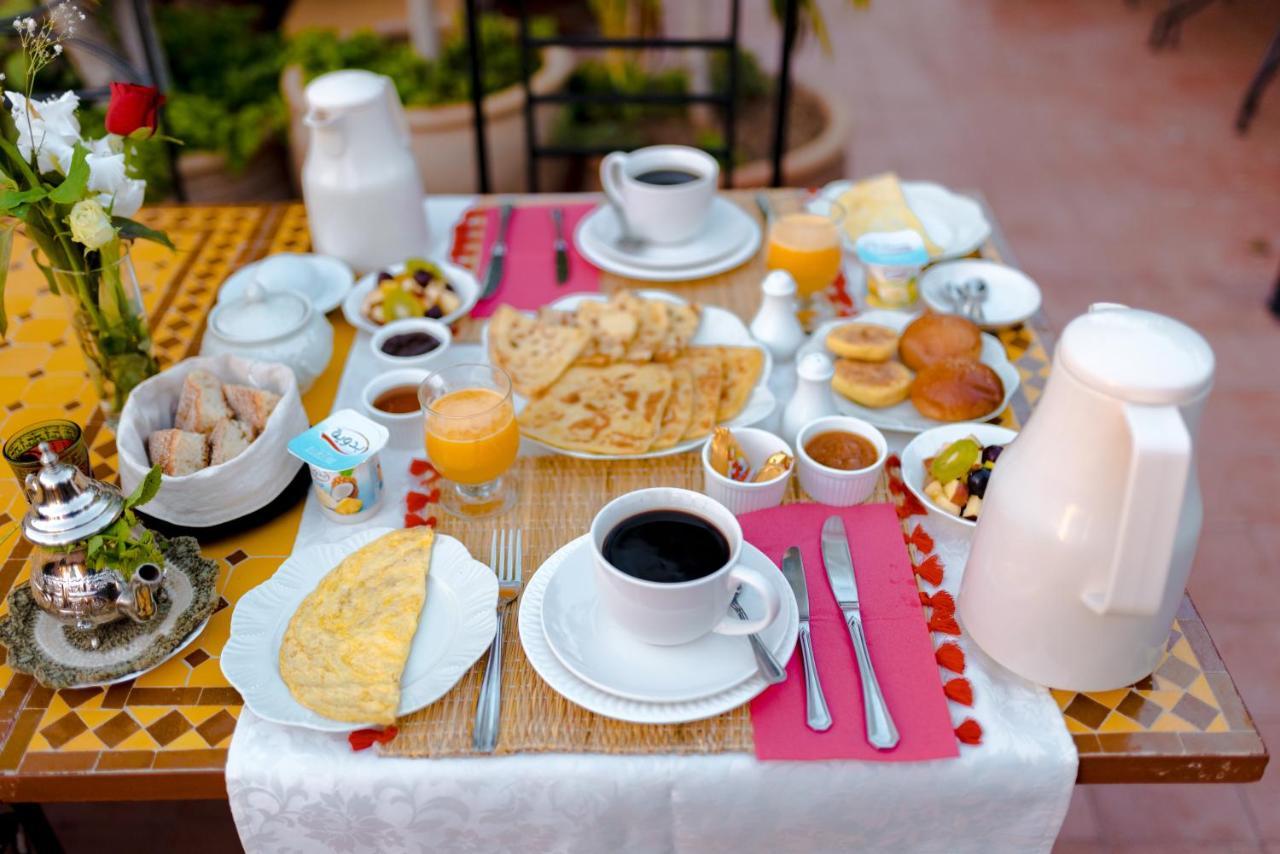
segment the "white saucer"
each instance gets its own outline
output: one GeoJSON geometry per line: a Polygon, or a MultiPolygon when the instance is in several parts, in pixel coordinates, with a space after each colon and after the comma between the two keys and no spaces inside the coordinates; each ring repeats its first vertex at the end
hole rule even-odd
{"type": "Polygon", "coordinates": [[[956,313],[956,309],[947,296],[946,285],[950,282],[961,283],[970,278],[982,278],[988,285],[987,297],[983,304],[984,320],[980,325],[989,330],[1017,325],[1029,319],[1040,309],[1042,292],[1033,280],[1020,271],[1002,264],[985,260],[958,260],[933,266],[924,273],[919,282],[921,296],[931,309],[940,313],[956,313]]]}
{"type": "MultiPolygon", "coordinates": [[[[932,260],[959,258],[974,253],[990,237],[992,230],[980,204],[972,198],[956,193],[937,183],[922,181],[901,181],[901,187],[908,206],[920,220],[930,239],[941,248],[932,260]]],[[[847,180],[839,180],[825,185],[821,192],[823,196],[836,201],[854,182],[847,180]]],[[[853,239],[845,235],[846,250],[852,251],[853,239]]]]}
{"type": "MultiPolygon", "coordinates": [[[[546,590],[556,575],[585,543],[585,535],[561,548],[544,562],[529,581],[520,599],[518,628],[521,644],[532,666],[552,689],[568,700],[588,710],[614,719],[644,724],[677,724],[716,716],[748,702],[769,686],[758,673],[724,691],[700,699],[678,702],[645,702],[621,697],[599,689],[581,679],[564,666],[552,651],[543,630],[542,613],[546,590]]],[[[794,650],[798,632],[798,612],[794,598],[788,587],[783,598],[786,624],[782,644],[775,648],[779,661],[785,665],[794,650]]]]}
{"type": "Polygon", "coordinates": [[[575,244],[585,258],[599,268],[628,278],[653,281],[682,281],[708,277],[737,267],[755,255],[761,243],[761,230],[754,218],[732,203],[720,197],[715,197],[704,232],[686,243],[672,246],[647,244],[639,252],[624,252],[618,245],[621,227],[611,206],[604,203],[581,220],[574,232],[575,244]]]}
{"type": "Polygon", "coordinates": [[[221,303],[241,298],[255,277],[264,289],[270,291],[282,290],[293,291],[307,298],[314,308],[322,313],[326,313],[338,307],[354,283],[354,275],[350,267],[339,259],[330,256],[302,253],[279,253],[245,265],[228,277],[221,286],[217,301],[221,303]]]}
{"type": "MultiPolygon", "coordinates": [[[[578,539],[576,548],[548,584],[542,608],[542,628],[553,653],[565,667],[590,685],[617,696],[647,702],[679,702],[703,699],[734,687],[758,673],[748,639],[711,633],[689,643],[675,646],[657,646],[640,641],[618,626],[601,608],[596,590],[591,547],[587,538],[578,539]]],[[[786,581],[770,560],[755,547],[744,543],[741,563],[766,575],[782,595],[785,609],[790,607],[786,581]]],[[[782,658],[790,612],[785,610],[760,636],[766,646],[782,658]]],[[[739,601],[748,615],[759,616],[764,609],[757,593],[744,587],[739,601]]]]}

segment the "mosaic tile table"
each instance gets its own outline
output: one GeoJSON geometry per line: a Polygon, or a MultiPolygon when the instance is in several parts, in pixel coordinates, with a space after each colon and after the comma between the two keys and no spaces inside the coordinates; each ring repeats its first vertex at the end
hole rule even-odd
{"type": "MultiPolygon", "coordinates": [[[[203,545],[205,555],[220,563],[218,610],[203,633],[174,659],[133,681],[106,688],[51,691],[9,668],[0,649],[0,801],[26,801],[224,798],[223,766],[241,702],[220,671],[218,657],[228,634],[232,607],[240,595],[265,580],[290,552],[300,518],[300,505],[254,529],[203,545]]],[[[1152,676],[1129,689],[1095,694],[1054,693],[1080,753],[1079,782],[1246,781],[1261,777],[1267,752],[1191,601],[1185,600],[1170,638],[1168,655],[1152,676]]],[[[160,361],[165,367],[197,352],[206,314],[224,277],[245,262],[279,251],[307,251],[308,241],[304,210],[300,204],[150,208],[143,216],[148,225],[167,230],[179,248],[175,255],[144,244],[134,252],[160,361]]],[[[67,417],[86,425],[96,474],[114,480],[115,444],[96,412],[96,402],[58,298],[48,293],[19,239],[9,280],[10,332],[0,346],[0,436],[41,418],[67,417]]],[[[1023,377],[1023,390],[1005,421],[1017,427],[1035,402],[1048,373],[1047,328],[1040,321],[1001,336],[1023,377]]],[[[736,271],[679,289],[702,301],[728,303],[743,313],[751,311],[761,270],[759,258],[736,271]]],[[[335,312],[335,360],[303,400],[313,421],[328,413],[354,332],[335,312]]],[[[28,548],[17,536],[0,543],[0,597],[25,580],[28,548]]],[[[8,471],[0,479],[0,537],[13,527],[27,507],[8,471]]],[[[998,233],[982,254],[1008,259],[998,233]]],[[[608,290],[625,282],[606,274],[603,283],[608,290]]],[[[750,208],[749,194],[737,200],[750,208]]]]}

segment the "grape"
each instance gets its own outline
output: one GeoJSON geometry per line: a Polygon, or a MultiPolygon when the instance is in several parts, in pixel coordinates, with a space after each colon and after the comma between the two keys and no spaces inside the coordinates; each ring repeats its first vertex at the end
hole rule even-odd
{"type": "Polygon", "coordinates": [[[426,317],[433,319],[438,319],[442,317],[444,313],[442,309],[437,305],[434,305],[426,311],[426,317]]]}
{"type": "Polygon", "coordinates": [[[967,486],[970,494],[981,497],[985,497],[985,493],[992,470],[985,468],[978,468],[968,473],[967,486]]]}
{"type": "Polygon", "coordinates": [[[930,466],[930,473],[940,482],[945,483],[965,476],[969,469],[978,461],[981,450],[979,444],[973,438],[964,438],[954,442],[939,453],[933,460],[930,466]]]}
{"type": "Polygon", "coordinates": [[[391,274],[386,271],[379,271],[377,278],[377,282],[382,283],[380,282],[392,280],[394,278],[391,274]]]}
{"type": "Polygon", "coordinates": [[[1005,447],[1001,445],[987,445],[982,452],[982,461],[994,463],[998,458],[1005,447]]]}
{"type": "Polygon", "coordinates": [[[431,283],[432,277],[430,273],[420,269],[413,272],[413,279],[421,286],[425,287],[431,283]]]}

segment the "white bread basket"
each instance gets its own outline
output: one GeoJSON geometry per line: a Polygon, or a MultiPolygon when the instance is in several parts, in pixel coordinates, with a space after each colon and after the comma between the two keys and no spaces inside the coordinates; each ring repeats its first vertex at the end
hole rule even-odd
{"type": "Polygon", "coordinates": [[[215,375],[225,384],[239,384],[269,390],[282,398],[271,414],[262,433],[243,452],[227,462],[183,476],[163,476],[160,492],[143,509],[143,513],[174,525],[202,528],[225,523],[249,514],[269,504],[290,484],[303,463],[286,451],[287,442],[310,427],[293,372],[284,364],[250,361],[228,354],[215,357],[189,358],[136,386],[123,409],[116,437],[121,483],[128,495],[150,470],[145,441],[152,432],[173,427],[175,411],[184,379],[192,370],[203,369],[215,375]]]}

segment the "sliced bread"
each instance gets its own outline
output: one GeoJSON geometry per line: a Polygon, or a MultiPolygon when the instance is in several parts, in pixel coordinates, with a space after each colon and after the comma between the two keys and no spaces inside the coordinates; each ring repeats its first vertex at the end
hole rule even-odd
{"type": "Polygon", "coordinates": [[[208,443],[205,436],[199,433],[175,429],[154,431],[148,438],[147,443],[148,454],[151,464],[160,466],[163,473],[172,476],[191,474],[206,467],[209,462],[208,443]]]}
{"type": "Polygon", "coordinates": [[[215,466],[234,458],[249,446],[253,439],[253,430],[242,422],[234,419],[228,419],[218,423],[209,436],[210,458],[210,465],[215,466]]]}
{"type": "Polygon", "coordinates": [[[261,432],[265,427],[267,421],[272,412],[281,399],[281,396],[270,391],[242,385],[229,384],[222,387],[226,399],[234,413],[234,417],[257,432],[261,432]]]}
{"type": "Polygon", "coordinates": [[[203,370],[193,370],[185,377],[179,399],[174,424],[177,429],[197,433],[208,433],[221,421],[233,417],[223,394],[223,388],[219,379],[211,373],[203,370]]]}

